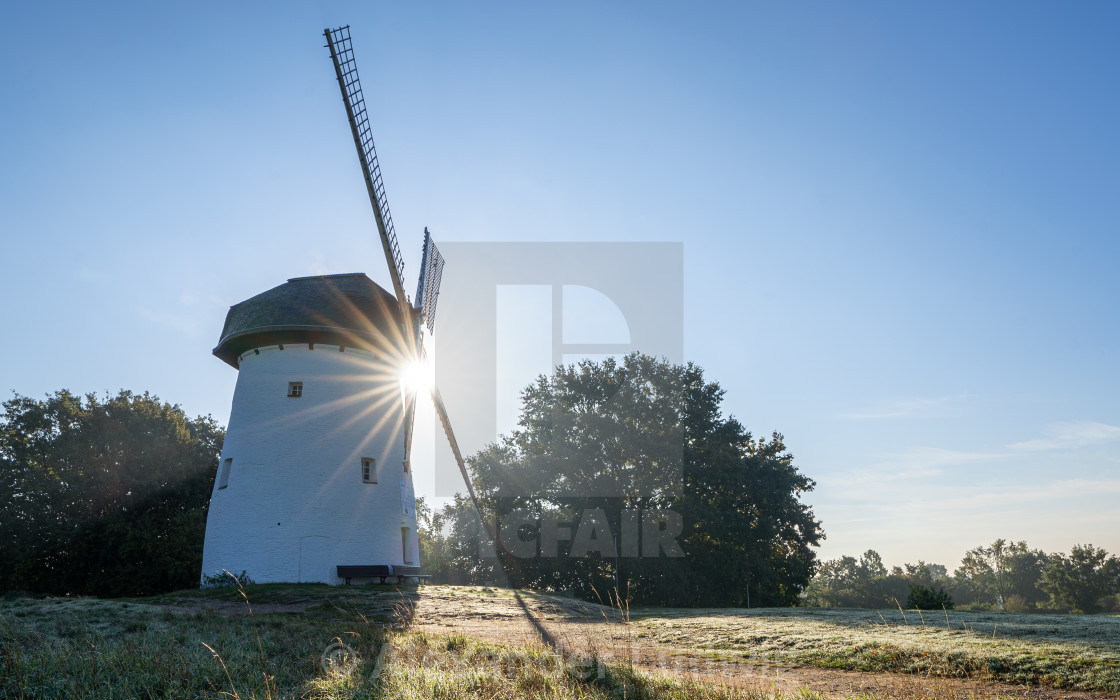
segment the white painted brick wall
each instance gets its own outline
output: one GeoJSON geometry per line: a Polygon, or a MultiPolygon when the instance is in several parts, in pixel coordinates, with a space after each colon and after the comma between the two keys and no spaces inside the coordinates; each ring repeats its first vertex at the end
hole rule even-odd
{"type": "Polygon", "coordinates": [[[404,444],[403,405],[394,367],[368,353],[319,344],[311,351],[306,344],[265,347],[242,356],[219,472],[226,459],[233,460],[227,489],[219,489],[216,479],[207,522],[203,561],[203,575],[226,569],[236,574],[244,570],[257,582],[317,581],[337,584],[336,564],[404,564],[400,529],[408,528],[409,563],[419,564],[414,506],[409,516],[402,515],[401,476],[411,491],[411,473],[403,474],[404,444]],[[362,481],[361,457],[376,459],[377,484],[362,481]],[[303,382],[303,396],[288,398],[289,382],[303,382]]]}

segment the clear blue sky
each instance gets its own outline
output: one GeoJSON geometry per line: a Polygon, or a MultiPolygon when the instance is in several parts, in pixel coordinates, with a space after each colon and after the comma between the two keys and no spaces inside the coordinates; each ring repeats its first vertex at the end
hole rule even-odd
{"type": "MultiPolygon", "coordinates": [[[[876,548],[890,564],[924,559],[954,566],[965,549],[1006,536],[1055,552],[1087,541],[1120,553],[1120,274],[1120,42],[1120,5],[1108,2],[732,4],[540,3],[43,3],[8,4],[0,12],[0,292],[3,296],[0,388],[34,396],[62,388],[80,391],[149,390],[189,411],[226,421],[236,373],[211,355],[228,306],[297,275],[364,270],[383,283],[386,277],[321,30],[350,23],[398,231],[412,243],[425,224],[448,241],[681,241],[685,252],[685,354],[727,389],[726,408],[759,435],[778,429],[818,488],[809,498],[828,532],[823,558],[876,548]]],[[[416,270],[419,245],[404,245],[409,269],[416,270]]]]}

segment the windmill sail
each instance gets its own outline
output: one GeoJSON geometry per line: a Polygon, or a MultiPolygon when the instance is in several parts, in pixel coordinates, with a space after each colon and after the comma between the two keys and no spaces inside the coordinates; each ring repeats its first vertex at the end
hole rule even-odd
{"type": "Polygon", "coordinates": [[[434,242],[427,228],[425,228],[425,235],[420,276],[416,296],[417,303],[420,307],[421,316],[430,333],[434,333],[435,315],[440,283],[445,262],[434,242]]]}
{"type": "Polygon", "coordinates": [[[323,31],[331,55],[374,214],[396,296],[401,307],[403,318],[408,319],[412,310],[403,287],[404,265],[397,239],[369,123],[363,94],[358,74],[348,25],[332,30],[328,29],[323,31]]]}

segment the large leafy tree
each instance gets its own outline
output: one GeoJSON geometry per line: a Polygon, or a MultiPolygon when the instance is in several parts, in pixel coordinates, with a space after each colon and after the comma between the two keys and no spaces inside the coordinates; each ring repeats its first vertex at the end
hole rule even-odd
{"type": "Polygon", "coordinates": [[[188,419],[181,409],[150,395],[123,391],[115,396],[77,395],[61,390],[40,400],[17,395],[3,404],[0,431],[0,587],[59,593],[107,595],[142,595],[196,584],[200,568],[205,516],[224,432],[209,417],[188,419]]]}
{"type": "Polygon", "coordinates": [[[502,561],[513,585],[577,590],[590,597],[615,587],[638,602],[683,605],[770,605],[793,604],[815,571],[815,546],[825,536],[811,509],[801,499],[815,484],[796,468],[780,434],[757,440],[740,423],[720,412],[724,391],[695,365],[679,366],[635,353],[617,361],[610,359],[558,368],[551,377],[541,377],[524,391],[519,429],[471,458],[470,465],[485,510],[507,517],[515,513],[552,525],[525,528],[526,540],[539,542],[533,557],[505,557],[502,561]],[[667,530],[679,525],[680,558],[626,554],[627,520],[636,513],[665,515],[667,530]],[[594,551],[570,546],[591,518],[602,525],[594,551]],[[551,539],[559,522],[563,537],[551,539]],[[619,537],[620,558],[610,536],[619,537]]]}

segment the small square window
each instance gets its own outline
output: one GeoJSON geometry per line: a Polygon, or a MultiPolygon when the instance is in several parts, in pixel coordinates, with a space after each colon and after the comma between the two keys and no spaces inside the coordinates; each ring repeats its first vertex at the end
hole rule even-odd
{"type": "Polygon", "coordinates": [[[289,382],[288,392],[287,397],[302,397],[302,392],[303,386],[302,382],[289,382]]]}
{"type": "Polygon", "coordinates": [[[366,483],[376,483],[376,473],[375,460],[371,458],[361,458],[362,476],[362,480],[366,483]]]}

